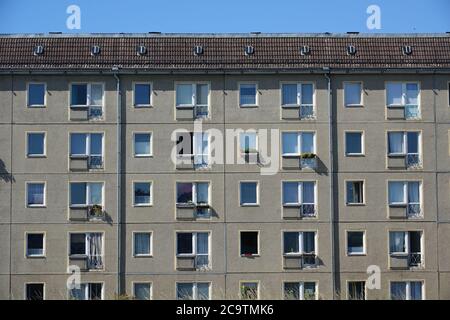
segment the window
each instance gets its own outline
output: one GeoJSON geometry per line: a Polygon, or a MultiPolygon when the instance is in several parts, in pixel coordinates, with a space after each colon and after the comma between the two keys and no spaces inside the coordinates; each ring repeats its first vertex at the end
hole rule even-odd
{"type": "Polygon", "coordinates": [[[244,132],[246,133],[241,133],[239,134],[240,148],[240,152],[243,153],[247,154],[252,153],[257,153],[258,151],[257,137],[257,133],[255,132],[244,132]]]}
{"type": "Polygon", "coordinates": [[[241,83],[239,86],[239,102],[241,107],[251,107],[256,106],[258,105],[257,96],[257,84],[255,83],[241,83]]]}
{"type": "Polygon", "coordinates": [[[309,154],[307,153],[315,154],[315,132],[282,132],[282,156],[299,156],[303,154],[309,154]]]}
{"type": "Polygon", "coordinates": [[[192,283],[176,282],[176,296],[177,300],[210,300],[210,283],[206,282],[198,282],[192,283]]]}
{"type": "Polygon", "coordinates": [[[316,201],[315,190],[315,182],[305,182],[284,181],[282,184],[282,200],[283,206],[300,206],[302,211],[302,215],[306,215],[315,216],[315,205],[316,201]]]}
{"type": "Polygon", "coordinates": [[[195,259],[195,265],[196,269],[207,268],[210,266],[209,255],[209,232],[181,232],[177,234],[177,256],[194,257],[195,259]]]}
{"type": "Polygon", "coordinates": [[[95,233],[72,233],[69,235],[70,241],[70,247],[69,256],[82,256],[87,258],[87,265],[88,269],[103,269],[103,234],[97,232],[95,233]]]}
{"type": "Polygon", "coordinates": [[[309,255],[315,255],[315,250],[316,232],[307,232],[283,232],[283,255],[302,255],[304,254],[309,255]]]}
{"type": "Polygon", "coordinates": [[[350,281],[352,282],[348,282],[348,300],[365,300],[366,296],[365,281],[350,281]]]}
{"type": "Polygon", "coordinates": [[[103,206],[103,194],[104,184],[99,182],[71,182],[70,185],[70,207],[83,207],[97,205],[103,206]]]}
{"type": "Polygon", "coordinates": [[[284,282],[283,286],[284,296],[284,300],[317,300],[316,286],[316,282],[284,282]]]}
{"type": "Polygon", "coordinates": [[[69,298],[75,300],[102,300],[103,298],[103,284],[101,283],[81,283],[79,289],[75,288],[70,290],[69,293],[69,298]]]}
{"type": "Polygon", "coordinates": [[[179,108],[190,108],[194,107],[194,112],[196,117],[200,118],[204,117],[208,117],[209,84],[197,83],[184,83],[182,84],[176,84],[176,107],[179,108]]]}
{"type": "Polygon", "coordinates": [[[28,86],[28,104],[27,102],[28,107],[44,107],[46,103],[45,99],[46,95],[46,84],[44,83],[29,83],[28,86]]]}
{"type": "Polygon", "coordinates": [[[26,246],[27,250],[26,253],[27,257],[41,257],[45,256],[44,241],[45,236],[44,233],[27,233],[26,238],[26,246]]]}
{"type": "Polygon", "coordinates": [[[364,154],[363,141],[363,133],[361,132],[346,132],[345,135],[345,151],[347,156],[358,155],[362,155],[364,154]]]}
{"type": "Polygon", "coordinates": [[[87,83],[81,83],[77,84],[71,84],[71,106],[103,106],[103,84],[87,83]]]}
{"type": "Polygon", "coordinates": [[[137,157],[148,157],[152,155],[152,151],[151,140],[152,134],[150,133],[134,133],[134,156],[137,157]]]}
{"type": "Polygon", "coordinates": [[[206,132],[177,132],[176,135],[176,139],[177,157],[181,160],[185,160],[191,162],[193,158],[195,167],[207,167],[209,163],[209,134],[206,132]]]}
{"type": "Polygon", "coordinates": [[[133,232],[134,240],[133,238],[134,250],[134,255],[135,257],[140,256],[149,256],[152,254],[151,251],[151,233],[149,232],[135,232],[134,234],[133,232]]]}
{"type": "Polygon", "coordinates": [[[152,88],[150,83],[135,83],[134,86],[134,107],[147,107],[151,106],[152,88]]]}
{"type": "Polygon", "coordinates": [[[300,107],[300,118],[306,118],[306,119],[315,117],[314,108],[314,87],[312,83],[284,83],[281,88],[282,94],[282,108],[291,107],[300,107]]]}
{"type": "Polygon", "coordinates": [[[406,156],[406,163],[407,167],[412,168],[410,167],[416,168],[421,167],[420,144],[421,134],[418,132],[409,131],[407,132],[388,132],[388,157],[406,156]]]}
{"type": "Polygon", "coordinates": [[[389,250],[391,257],[407,257],[408,267],[418,267],[422,266],[422,231],[389,231],[389,250]]]}
{"type": "Polygon", "coordinates": [[[257,205],[258,203],[258,183],[256,182],[240,182],[240,205],[242,206],[246,206],[257,205]]]}
{"type": "Polygon", "coordinates": [[[419,281],[409,281],[405,282],[390,282],[390,294],[392,300],[423,300],[423,283],[419,281]]]}
{"type": "Polygon", "coordinates": [[[259,248],[258,244],[259,232],[255,231],[241,231],[240,234],[240,252],[241,256],[251,256],[258,255],[259,253],[259,248]]]}
{"type": "Polygon", "coordinates": [[[152,204],[151,193],[151,189],[152,185],[151,182],[134,182],[133,187],[134,185],[134,206],[148,206],[152,204]]]}
{"type": "Polygon", "coordinates": [[[365,254],[365,232],[361,231],[347,231],[347,254],[350,255],[361,255],[365,254]]]}
{"type": "Polygon", "coordinates": [[[388,196],[389,206],[393,207],[398,206],[402,207],[406,206],[407,210],[408,216],[420,216],[422,211],[421,208],[421,182],[417,181],[388,181],[388,196]]]}
{"type": "Polygon", "coordinates": [[[347,181],[346,184],[346,197],[347,195],[346,201],[347,205],[364,204],[365,199],[364,198],[364,181],[347,181]]]}
{"type": "Polygon", "coordinates": [[[30,157],[44,157],[46,153],[46,147],[45,140],[46,134],[42,132],[41,133],[35,132],[33,133],[27,133],[27,156],[30,157]]]}
{"type": "Polygon", "coordinates": [[[353,107],[362,106],[362,83],[358,82],[348,82],[344,83],[344,99],[345,107],[353,107]]]}
{"type": "Polygon", "coordinates": [[[88,167],[92,169],[101,168],[103,167],[103,133],[70,133],[70,158],[88,158],[88,167]]]}
{"type": "Polygon", "coordinates": [[[133,293],[134,299],[139,300],[151,300],[151,283],[133,283],[133,293]]]}
{"type": "Polygon", "coordinates": [[[45,294],[44,287],[44,283],[26,283],[25,287],[26,295],[25,299],[28,300],[44,300],[45,294]]]}
{"type": "Polygon", "coordinates": [[[419,97],[420,89],[418,83],[387,82],[386,87],[387,107],[391,108],[396,107],[401,107],[405,109],[405,119],[415,119],[420,118],[420,112],[419,97]]]}
{"type": "Polygon", "coordinates": [[[209,182],[176,182],[177,192],[177,204],[209,204],[209,182]]]}
{"type": "Polygon", "coordinates": [[[242,300],[258,300],[259,298],[259,283],[257,282],[241,282],[240,285],[240,296],[242,300]]]}
{"type": "Polygon", "coordinates": [[[44,207],[45,205],[45,183],[32,182],[28,182],[27,185],[27,206],[30,207],[44,207]]]}

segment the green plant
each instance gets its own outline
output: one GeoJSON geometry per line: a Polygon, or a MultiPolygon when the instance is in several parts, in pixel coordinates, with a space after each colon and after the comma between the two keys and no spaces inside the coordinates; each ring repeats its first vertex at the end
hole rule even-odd
{"type": "Polygon", "coordinates": [[[94,216],[102,216],[103,214],[103,209],[101,205],[96,205],[98,204],[91,206],[90,214],[94,216]]]}
{"type": "Polygon", "coordinates": [[[301,156],[301,158],[306,159],[312,159],[316,158],[316,154],[314,153],[302,153],[301,156]]]}

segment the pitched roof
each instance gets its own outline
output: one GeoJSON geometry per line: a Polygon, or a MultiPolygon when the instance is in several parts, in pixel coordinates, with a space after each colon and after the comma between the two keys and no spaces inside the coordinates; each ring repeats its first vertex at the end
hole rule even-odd
{"type": "Polygon", "coordinates": [[[216,35],[212,34],[120,34],[50,35],[0,35],[0,70],[68,70],[72,69],[109,70],[116,66],[122,69],[141,70],[237,70],[241,69],[262,70],[285,69],[319,69],[326,67],[342,69],[435,68],[450,68],[450,34],[416,35],[374,35],[298,34],[255,34],[251,35],[233,34],[216,35]],[[41,44],[44,48],[43,55],[33,55],[33,48],[41,44]],[[310,54],[301,56],[299,48],[304,45],[310,46],[310,54]],[[95,56],[91,55],[91,48],[94,44],[100,46],[101,53],[95,56]],[[136,49],[139,44],[147,47],[147,54],[138,55],[136,49]],[[202,46],[204,51],[202,55],[195,55],[192,49],[196,46],[202,46]],[[412,46],[412,53],[406,56],[402,51],[402,46],[412,46]],[[357,52],[353,55],[347,54],[347,45],[354,45],[357,52]],[[249,45],[254,47],[254,54],[245,55],[244,48],[249,45]]]}

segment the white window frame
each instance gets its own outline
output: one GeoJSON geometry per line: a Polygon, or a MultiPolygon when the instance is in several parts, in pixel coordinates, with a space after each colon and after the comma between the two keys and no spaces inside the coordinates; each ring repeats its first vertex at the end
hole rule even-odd
{"type": "Polygon", "coordinates": [[[247,108],[258,107],[259,105],[258,83],[259,82],[239,82],[238,85],[239,92],[238,93],[238,103],[239,107],[243,108],[247,108]],[[253,85],[255,88],[255,104],[241,104],[241,86],[245,85],[253,85]]]}
{"type": "Polygon", "coordinates": [[[144,158],[153,157],[153,132],[151,131],[143,131],[141,132],[133,132],[133,146],[132,144],[133,150],[133,156],[136,158],[144,158]],[[135,143],[136,145],[135,137],[136,135],[140,135],[138,134],[146,134],[150,135],[149,144],[149,154],[137,154],[136,152],[135,143]]]}
{"type": "Polygon", "coordinates": [[[46,193],[47,191],[47,185],[46,181],[26,181],[26,190],[25,201],[26,207],[31,208],[44,208],[46,207],[47,199],[46,193]],[[43,194],[43,204],[28,204],[28,200],[29,190],[28,188],[30,184],[42,184],[44,185],[43,194]]]}
{"type": "Polygon", "coordinates": [[[405,107],[406,105],[407,85],[409,84],[413,84],[417,85],[418,91],[418,98],[417,96],[419,115],[421,112],[421,103],[420,105],[421,97],[421,89],[420,82],[414,81],[387,81],[385,85],[386,95],[386,105],[388,108],[391,107],[405,107]],[[402,95],[401,100],[402,100],[401,104],[388,104],[388,90],[389,84],[401,84],[402,86],[402,95]]]}
{"type": "Polygon", "coordinates": [[[149,285],[149,299],[147,300],[153,300],[153,283],[148,281],[132,281],[132,287],[133,297],[136,298],[136,290],[135,285],[138,284],[144,284],[149,285]]]}
{"type": "Polygon", "coordinates": [[[420,282],[421,284],[421,294],[422,300],[425,300],[425,282],[422,280],[413,280],[403,281],[399,280],[401,281],[390,281],[389,284],[389,294],[391,301],[392,299],[392,283],[396,283],[394,282],[401,283],[405,283],[406,285],[406,291],[405,300],[411,300],[411,283],[414,282],[420,282]]]}
{"type": "Polygon", "coordinates": [[[261,243],[260,242],[260,230],[239,230],[239,256],[242,257],[246,257],[250,256],[253,257],[260,256],[260,251],[261,253],[260,247],[261,243]],[[242,239],[241,234],[244,233],[251,233],[249,232],[256,233],[257,233],[257,251],[256,253],[248,254],[242,253],[241,246],[242,248],[242,239]]]}
{"type": "Polygon", "coordinates": [[[142,257],[152,257],[153,255],[153,232],[151,231],[133,231],[132,234],[132,251],[133,257],[137,258],[142,257]],[[149,240],[149,253],[143,254],[136,254],[135,245],[135,238],[136,234],[146,234],[150,235],[149,240]]]}
{"type": "Polygon", "coordinates": [[[283,300],[287,300],[285,298],[285,284],[288,283],[294,283],[298,285],[299,291],[299,297],[298,301],[304,301],[305,299],[305,289],[304,287],[306,282],[313,283],[314,283],[315,287],[314,301],[318,299],[318,285],[317,281],[283,281],[283,300]]]}
{"type": "Polygon", "coordinates": [[[24,300],[29,301],[27,295],[27,285],[40,284],[42,284],[43,288],[43,300],[46,300],[46,283],[44,282],[26,282],[24,285],[24,300]]]}
{"type": "Polygon", "coordinates": [[[315,207],[317,207],[317,182],[315,181],[282,181],[282,204],[284,207],[295,206],[293,207],[298,206],[309,204],[314,204],[315,207]],[[296,203],[284,203],[283,200],[284,196],[283,191],[283,187],[284,183],[297,183],[298,201],[300,202],[296,203]],[[314,183],[314,203],[304,203],[303,200],[303,183],[314,183]]]}
{"type": "Polygon", "coordinates": [[[241,290],[245,283],[246,284],[250,284],[248,283],[255,284],[256,284],[257,289],[256,292],[257,296],[255,300],[260,300],[260,282],[258,281],[246,280],[242,280],[244,281],[239,281],[239,296],[240,300],[244,300],[243,295],[242,297],[242,292],[241,290]]]}
{"type": "Polygon", "coordinates": [[[137,180],[132,182],[132,187],[133,185],[132,192],[132,203],[134,207],[148,207],[153,205],[153,181],[139,181],[137,180]],[[136,203],[135,200],[135,187],[136,183],[143,183],[150,184],[150,189],[149,187],[150,195],[150,202],[148,203],[136,203]]]}
{"type": "MultiPolygon", "coordinates": [[[[177,154],[177,158],[182,159],[188,159],[193,158],[194,164],[201,167],[209,167],[211,160],[210,150],[211,140],[211,135],[207,132],[204,131],[200,132],[189,132],[181,131],[176,133],[175,137],[176,139],[175,145],[178,140],[178,136],[185,136],[190,135],[190,140],[192,152],[191,154],[187,153],[177,154]],[[207,144],[206,153],[197,153],[198,140],[197,138],[200,134],[202,143],[205,136],[206,136],[207,144]],[[204,159],[206,156],[207,162],[204,166],[195,163],[195,157],[197,157],[200,156],[204,159]]],[[[202,150],[203,152],[203,147],[202,150]]]]}
{"type": "Polygon", "coordinates": [[[387,140],[387,150],[388,156],[402,156],[410,154],[416,154],[414,153],[409,153],[408,150],[408,133],[417,133],[418,137],[418,142],[417,140],[418,146],[418,155],[420,156],[422,153],[422,132],[420,131],[415,131],[411,130],[405,131],[397,131],[393,130],[395,131],[387,131],[387,136],[386,134],[387,140]],[[399,133],[403,134],[403,138],[402,151],[401,153],[390,153],[389,150],[389,134],[391,134],[392,133],[399,133]]]}
{"type": "Polygon", "coordinates": [[[302,85],[308,85],[306,84],[312,85],[312,104],[314,114],[315,112],[315,96],[316,92],[315,83],[313,82],[281,82],[281,106],[284,108],[296,108],[304,106],[311,106],[311,104],[303,104],[301,103],[302,97],[302,85]],[[285,85],[289,85],[296,84],[297,86],[297,103],[295,104],[283,104],[283,86],[285,85]]]}
{"type": "Polygon", "coordinates": [[[363,256],[367,254],[366,241],[366,231],[364,230],[346,230],[346,248],[347,256],[363,256]],[[363,239],[362,248],[362,252],[350,252],[349,249],[349,243],[348,241],[349,233],[363,233],[363,239]]]}
{"type": "Polygon", "coordinates": [[[26,142],[26,157],[29,158],[42,158],[47,157],[47,132],[43,131],[27,131],[25,136],[26,142]],[[29,135],[33,135],[31,134],[42,134],[44,135],[43,142],[43,154],[30,154],[29,151],[29,146],[30,148],[29,141],[29,135]]]}
{"type": "Polygon", "coordinates": [[[176,181],[176,204],[186,204],[178,202],[178,187],[177,189],[178,183],[182,183],[191,184],[192,190],[192,203],[196,205],[197,204],[197,184],[201,183],[205,183],[208,184],[208,203],[206,204],[210,205],[211,203],[211,183],[208,181],[197,181],[193,182],[187,181],[176,181]]]}
{"type": "Polygon", "coordinates": [[[211,300],[211,282],[207,281],[199,281],[191,282],[177,281],[175,285],[175,291],[176,297],[175,297],[179,302],[178,297],[178,284],[188,284],[192,285],[193,299],[192,298],[193,301],[198,300],[198,284],[208,284],[208,299],[206,300],[211,300]]]}
{"type": "Polygon", "coordinates": [[[424,253],[424,232],[421,230],[407,230],[409,231],[401,230],[389,230],[388,236],[389,246],[389,254],[392,255],[403,255],[407,254],[420,253],[422,256],[424,253]],[[403,233],[404,235],[405,247],[405,251],[403,252],[390,252],[391,233],[403,233]],[[419,252],[411,252],[409,240],[411,231],[412,232],[419,232],[420,234],[420,247],[421,251],[419,252]]]}
{"type": "Polygon", "coordinates": [[[142,82],[136,81],[138,82],[133,82],[132,102],[133,107],[136,108],[148,108],[153,106],[153,83],[151,82],[142,82]],[[148,85],[150,88],[149,104],[136,104],[135,100],[136,90],[136,85],[148,85]]]}
{"type": "Polygon", "coordinates": [[[70,157],[74,158],[79,157],[100,156],[103,158],[105,146],[104,140],[105,136],[104,132],[69,132],[69,153],[70,157]],[[72,154],[71,151],[72,135],[74,134],[82,134],[86,135],[86,149],[84,154],[72,154]],[[92,154],[90,148],[91,150],[91,135],[95,135],[96,134],[100,134],[102,137],[102,154],[92,154]]]}
{"type": "Polygon", "coordinates": [[[46,232],[35,231],[25,232],[25,257],[28,258],[45,258],[46,256],[46,232]],[[42,235],[42,254],[31,254],[29,253],[28,240],[28,235],[42,235]]]}
{"type": "Polygon", "coordinates": [[[247,207],[258,206],[260,205],[259,188],[259,181],[241,180],[243,181],[239,181],[239,205],[242,207],[247,207]],[[256,202],[254,203],[249,203],[245,202],[245,204],[242,200],[242,184],[245,183],[252,183],[256,184],[256,202]]]}
{"type": "Polygon", "coordinates": [[[207,254],[200,253],[199,255],[197,248],[197,235],[200,233],[204,233],[208,235],[208,251],[207,255],[208,259],[208,266],[206,267],[210,268],[211,266],[211,232],[209,231],[176,231],[176,257],[193,257],[197,259],[198,256],[204,256],[207,254]],[[190,253],[178,253],[178,235],[181,234],[191,234],[192,248],[192,252],[190,253]]]}
{"type": "Polygon", "coordinates": [[[68,85],[70,86],[69,103],[70,107],[74,108],[95,107],[102,107],[102,114],[103,114],[105,102],[105,83],[103,82],[72,82],[68,85]],[[73,105],[72,102],[72,86],[75,85],[87,85],[87,90],[86,105],[79,105],[77,104],[73,105]],[[101,85],[102,87],[102,101],[101,105],[98,105],[92,104],[92,86],[94,85],[101,85]]]}
{"type": "Polygon", "coordinates": [[[282,131],[281,134],[281,150],[282,156],[289,157],[289,156],[293,156],[297,157],[302,155],[303,154],[302,150],[303,144],[303,134],[305,134],[309,133],[313,134],[313,153],[316,154],[316,132],[314,131],[282,131]],[[297,134],[297,144],[299,152],[297,153],[284,153],[283,151],[284,143],[283,136],[285,134],[297,134]]]}
{"type": "Polygon", "coordinates": [[[208,113],[207,117],[209,117],[211,112],[210,108],[211,100],[210,102],[211,96],[211,86],[209,82],[203,82],[199,81],[201,82],[176,82],[175,85],[175,107],[180,109],[185,108],[190,108],[203,107],[207,106],[208,113]],[[180,85],[191,85],[192,87],[192,95],[191,104],[177,104],[177,94],[178,86],[180,85]],[[197,86],[199,85],[206,85],[208,88],[208,90],[207,105],[199,104],[197,104],[197,86]]]}
{"type": "Polygon", "coordinates": [[[345,180],[345,202],[347,206],[358,206],[365,205],[366,201],[365,182],[365,180],[345,180]],[[353,183],[351,184],[358,183],[362,183],[362,189],[361,187],[362,193],[362,202],[348,202],[348,191],[347,184],[349,183],[353,183]]]}
{"type": "Polygon", "coordinates": [[[391,206],[406,206],[410,204],[419,204],[422,209],[423,198],[422,181],[416,180],[405,180],[407,181],[399,180],[389,180],[388,183],[388,205],[391,206]],[[403,201],[401,202],[395,202],[391,203],[390,200],[390,186],[389,188],[390,183],[403,183],[403,201]],[[411,183],[419,183],[419,203],[411,202],[409,202],[408,197],[408,184],[411,183]]]}
{"type": "Polygon", "coordinates": [[[364,97],[363,91],[364,93],[363,82],[361,81],[345,81],[343,84],[344,89],[343,92],[343,103],[345,108],[359,107],[363,107],[364,105],[363,97],[364,97]],[[347,94],[346,89],[348,85],[355,85],[358,84],[360,85],[360,103],[358,104],[347,104],[346,101],[346,96],[347,94]]]}
{"type": "Polygon", "coordinates": [[[47,105],[47,83],[45,82],[28,82],[27,85],[27,95],[26,100],[27,98],[26,106],[31,109],[34,108],[45,108],[47,105]],[[44,104],[30,104],[29,98],[30,90],[29,91],[30,85],[44,85],[44,104]]]}
{"type": "MultiPolygon", "coordinates": [[[[101,300],[104,300],[104,288],[105,286],[103,282],[84,282],[79,284],[82,286],[84,286],[85,296],[86,297],[85,301],[90,301],[89,297],[89,293],[90,287],[92,284],[101,284],[101,300]]],[[[70,298],[70,288],[68,294],[70,298]]]]}
{"type": "Polygon", "coordinates": [[[365,132],[361,130],[347,130],[349,131],[344,131],[345,155],[346,156],[364,156],[365,154],[365,132]],[[356,134],[354,133],[359,133],[361,136],[361,152],[359,153],[353,153],[347,152],[347,134],[356,134]]]}
{"type": "Polygon", "coordinates": [[[317,231],[302,231],[288,230],[284,230],[282,234],[283,238],[282,237],[283,243],[283,256],[301,256],[301,255],[310,253],[312,252],[305,252],[304,247],[304,234],[307,233],[314,233],[314,254],[317,255],[317,244],[318,246],[317,239],[317,231]],[[297,233],[298,238],[299,252],[285,252],[284,241],[285,232],[286,233],[297,233]]]}
{"type": "Polygon", "coordinates": [[[70,181],[69,184],[69,207],[74,208],[82,208],[90,206],[89,202],[90,194],[90,185],[93,184],[101,183],[102,185],[102,205],[101,203],[102,208],[104,208],[105,200],[105,182],[101,181],[95,182],[97,181],[70,181]],[[86,184],[86,204],[71,204],[71,200],[72,196],[71,191],[71,184],[73,184],[74,183],[82,183],[86,184]]]}

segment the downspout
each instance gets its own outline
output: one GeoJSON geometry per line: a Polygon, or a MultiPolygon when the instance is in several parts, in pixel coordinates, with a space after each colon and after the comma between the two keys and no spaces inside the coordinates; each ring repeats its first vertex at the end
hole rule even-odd
{"type": "Polygon", "coordinates": [[[329,121],[329,149],[330,167],[329,172],[330,180],[329,189],[330,195],[329,200],[330,198],[330,233],[331,257],[332,297],[334,301],[336,298],[336,282],[335,259],[335,220],[334,213],[335,209],[334,200],[334,159],[333,136],[333,120],[332,97],[331,86],[330,67],[324,67],[323,69],[325,78],[327,79],[327,93],[328,99],[329,121]]]}
{"type": "Polygon", "coordinates": [[[122,293],[122,282],[121,280],[122,270],[121,258],[122,248],[121,236],[122,228],[121,191],[121,161],[122,157],[121,153],[122,143],[121,135],[122,137],[121,118],[121,108],[120,79],[118,75],[117,76],[118,67],[113,67],[112,70],[114,72],[113,75],[116,81],[116,88],[117,110],[117,176],[117,239],[117,294],[120,296],[122,293]]]}

